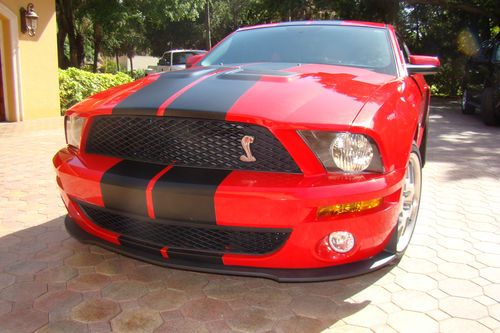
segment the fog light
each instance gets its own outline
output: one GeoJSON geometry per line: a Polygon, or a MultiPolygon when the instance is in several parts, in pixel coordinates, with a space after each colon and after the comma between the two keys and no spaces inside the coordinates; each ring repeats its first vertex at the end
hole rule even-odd
{"type": "Polygon", "coordinates": [[[346,231],[336,231],[338,232],[333,232],[329,235],[328,240],[330,247],[335,251],[341,253],[346,253],[350,251],[354,247],[355,241],[354,236],[350,233],[346,231]]]}
{"type": "Polygon", "coordinates": [[[372,199],[372,200],[356,202],[340,204],[322,207],[319,208],[317,213],[318,217],[334,216],[345,213],[359,212],[370,209],[378,207],[382,202],[382,198],[372,199]]]}

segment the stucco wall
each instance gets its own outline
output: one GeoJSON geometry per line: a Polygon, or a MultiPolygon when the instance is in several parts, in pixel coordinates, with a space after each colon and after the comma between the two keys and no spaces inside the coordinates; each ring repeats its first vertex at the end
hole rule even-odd
{"type": "MultiPolygon", "coordinates": [[[[57,33],[55,7],[55,1],[45,0],[29,0],[35,5],[35,10],[39,17],[36,36],[31,37],[20,32],[19,23],[19,10],[21,6],[25,7],[29,1],[23,0],[0,0],[0,2],[10,9],[17,17],[18,22],[17,27],[17,33],[19,40],[20,70],[20,82],[24,119],[32,119],[59,115],[59,101],[57,51],[57,33]]],[[[11,37],[7,29],[3,29],[3,44],[11,37]]],[[[8,84],[12,82],[5,82],[8,84]]]]}
{"type": "MultiPolygon", "coordinates": [[[[133,64],[134,70],[144,70],[148,68],[148,66],[156,66],[158,62],[159,58],[158,57],[148,56],[142,56],[138,55],[133,57],[133,64]]],[[[119,60],[120,65],[124,67],[128,71],[130,71],[130,62],[127,56],[121,56],[120,55],[119,60]]]]}

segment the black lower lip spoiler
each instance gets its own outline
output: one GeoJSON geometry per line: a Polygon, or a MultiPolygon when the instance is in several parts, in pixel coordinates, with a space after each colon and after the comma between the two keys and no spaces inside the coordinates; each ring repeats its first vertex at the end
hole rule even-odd
{"type": "MultiPolygon", "coordinates": [[[[154,253],[138,243],[134,244],[127,242],[127,246],[119,246],[105,241],[86,232],[81,228],[68,216],[65,217],[65,225],[68,232],[75,238],[84,243],[93,244],[127,256],[161,266],[193,271],[222,274],[266,278],[281,282],[316,282],[343,279],[364,274],[375,271],[395,261],[399,256],[392,251],[386,249],[374,256],[368,259],[352,263],[324,268],[302,269],[280,269],[234,266],[224,266],[224,265],[200,262],[181,261],[177,260],[173,263],[162,257],[160,252],[154,253]]],[[[390,244],[394,244],[391,238],[390,244]]]]}

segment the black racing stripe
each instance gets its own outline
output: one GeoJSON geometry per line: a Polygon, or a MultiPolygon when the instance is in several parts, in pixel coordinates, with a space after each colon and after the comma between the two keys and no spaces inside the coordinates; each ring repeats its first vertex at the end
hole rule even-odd
{"type": "Polygon", "coordinates": [[[167,108],[166,115],[171,116],[224,120],[228,111],[239,98],[252,87],[262,77],[259,75],[247,75],[243,79],[236,74],[237,72],[227,72],[215,75],[206,79],[193,87],[174,100],[167,108]]]}
{"type": "Polygon", "coordinates": [[[214,196],[217,188],[231,171],[226,170],[206,169],[182,167],[174,167],[158,179],[152,191],[153,204],[155,215],[159,219],[163,218],[172,220],[198,222],[199,223],[216,224],[214,196]]]}
{"type": "Polygon", "coordinates": [[[101,190],[104,206],[108,208],[140,215],[144,216],[148,215],[146,200],[146,188],[151,179],[159,172],[166,167],[162,165],[125,160],[123,160],[108,170],[103,176],[101,180],[101,190]]]}
{"type": "Polygon", "coordinates": [[[119,103],[113,109],[113,114],[155,115],[162,103],[181,89],[203,76],[209,74],[217,69],[212,67],[210,68],[203,68],[199,69],[164,73],[155,81],[129,96],[119,103]]]}

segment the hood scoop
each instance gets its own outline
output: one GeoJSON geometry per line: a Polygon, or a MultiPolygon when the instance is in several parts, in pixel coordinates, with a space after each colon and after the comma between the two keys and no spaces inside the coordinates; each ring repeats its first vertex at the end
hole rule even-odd
{"type": "Polygon", "coordinates": [[[221,79],[236,80],[244,80],[255,81],[259,80],[272,81],[288,81],[292,78],[298,76],[297,73],[275,70],[263,68],[262,69],[256,68],[250,68],[238,67],[238,68],[222,73],[217,77],[221,79]]]}

